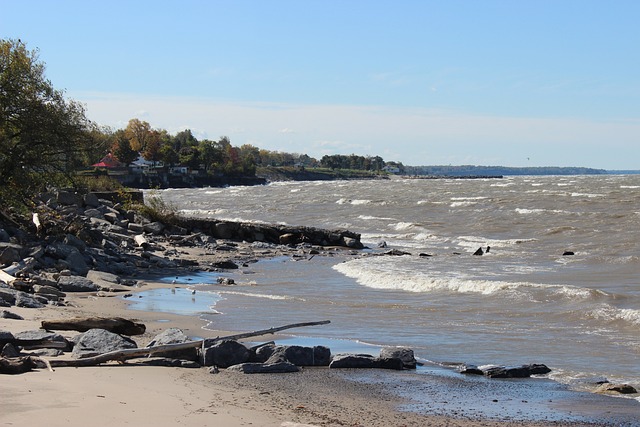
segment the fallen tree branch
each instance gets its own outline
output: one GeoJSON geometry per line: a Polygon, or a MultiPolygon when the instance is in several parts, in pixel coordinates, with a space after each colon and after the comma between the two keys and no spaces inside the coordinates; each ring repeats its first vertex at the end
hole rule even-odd
{"type": "Polygon", "coordinates": [[[151,355],[160,352],[182,350],[199,347],[208,347],[219,341],[226,340],[236,340],[251,337],[272,334],[283,330],[301,327],[322,325],[330,323],[329,319],[324,321],[299,323],[286,325],[263,330],[232,335],[210,339],[198,340],[181,343],[141,348],[117,350],[99,355],[82,359],[52,359],[49,362],[52,367],[75,367],[94,366],[109,361],[114,361],[123,362],[128,359],[151,355]]]}
{"type": "Polygon", "coordinates": [[[73,330],[81,332],[85,332],[91,329],[104,329],[114,333],[128,336],[135,335],[140,335],[144,333],[146,329],[145,325],[140,323],[136,323],[130,320],[118,317],[111,318],[97,317],[90,317],[86,318],[75,318],[57,321],[41,321],[41,327],[46,330],[73,330]]]}

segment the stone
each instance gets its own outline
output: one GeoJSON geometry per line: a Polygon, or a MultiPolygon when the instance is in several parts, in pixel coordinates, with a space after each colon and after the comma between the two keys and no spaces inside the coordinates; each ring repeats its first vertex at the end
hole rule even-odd
{"type": "Polygon", "coordinates": [[[98,209],[90,208],[92,209],[89,209],[85,210],[84,214],[85,216],[90,218],[105,219],[103,213],[98,209]]]}
{"type": "Polygon", "coordinates": [[[383,347],[380,352],[380,358],[394,358],[401,359],[403,363],[404,369],[416,369],[417,363],[412,349],[403,347],[383,347]]]}
{"type": "Polygon", "coordinates": [[[6,343],[2,348],[1,353],[0,351],[0,356],[6,358],[12,358],[19,357],[20,353],[15,347],[12,343],[6,343]]]}
{"type": "Polygon", "coordinates": [[[333,356],[328,368],[374,368],[385,369],[402,370],[404,366],[404,362],[398,358],[375,357],[367,354],[341,354],[333,356]]]}
{"type": "Polygon", "coordinates": [[[4,301],[8,303],[10,305],[8,306],[15,305],[17,291],[14,290],[9,288],[0,288],[0,301],[4,301]]]}
{"type": "Polygon", "coordinates": [[[86,243],[82,240],[72,234],[67,234],[63,242],[66,245],[72,246],[79,250],[82,253],[86,251],[86,243]]]}
{"type": "Polygon", "coordinates": [[[373,355],[357,354],[339,354],[334,356],[333,357],[331,363],[329,364],[329,368],[376,368],[376,359],[373,355]]]}
{"type": "Polygon", "coordinates": [[[484,373],[478,366],[470,364],[461,364],[463,365],[459,365],[457,369],[459,373],[463,374],[476,375],[484,375],[484,373]]]}
{"type": "Polygon", "coordinates": [[[20,245],[9,243],[0,243],[0,265],[8,266],[15,262],[19,262],[23,259],[20,253],[22,249],[20,245]]]}
{"type": "Polygon", "coordinates": [[[56,195],[56,200],[58,204],[62,205],[71,206],[69,205],[82,206],[82,200],[80,196],[76,193],[65,191],[59,191],[56,195]]]}
{"type": "Polygon", "coordinates": [[[490,378],[527,378],[533,375],[539,375],[548,373],[552,371],[545,365],[541,364],[532,364],[528,365],[523,365],[515,367],[506,367],[502,366],[492,367],[483,370],[484,375],[490,378]]]}
{"type": "Polygon", "coordinates": [[[7,310],[0,310],[0,318],[16,320],[23,320],[25,319],[21,316],[15,313],[11,312],[7,310]]]}
{"type": "Polygon", "coordinates": [[[70,349],[70,342],[63,336],[60,334],[42,329],[38,329],[34,330],[25,331],[15,334],[15,339],[21,341],[20,344],[24,349],[49,348],[70,349]]]}
{"type": "Polygon", "coordinates": [[[243,363],[248,362],[249,358],[249,350],[244,345],[232,340],[222,340],[214,343],[212,346],[205,349],[202,355],[202,366],[217,366],[221,368],[227,368],[231,366],[243,363]]]}
{"type": "Polygon", "coordinates": [[[128,230],[134,233],[141,234],[139,233],[143,233],[144,229],[144,228],[141,224],[130,222],[129,222],[127,226],[128,230]]]}
{"type": "MultiPolygon", "coordinates": [[[[147,346],[148,347],[160,346],[170,344],[184,343],[190,341],[189,337],[180,329],[176,328],[170,328],[155,336],[147,346]]],[[[189,349],[154,353],[153,354],[154,357],[162,357],[186,360],[197,361],[198,359],[198,353],[196,348],[189,349]]]]}
{"type": "Polygon", "coordinates": [[[46,306],[46,298],[44,303],[39,300],[34,296],[25,292],[19,291],[16,296],[15,304],[17,307],[30,308],[41,308],[46,306]]]}
{"type": "Polygon", "coordinates": [[[58,280],[57,286],[61,291],[66,292],[95,292],[99,290],[99,286],[89,279],[79,276],[75,276],[61,276],[58,280]]]}
{"type": "Polygon", "coordinates": [[[88,193],[84,196],[83,200],[85,206],[95,208],[99,206],[100,202],[98,196],[94,193],[88,193]]]}
{"type": "Polygon", "coordinates": [[[145,224],[143,227],[144,232],[149,233],[154,235],[158,235],[161,234],[164,229],[164,225],[162,223],[158,222],[151,222],[153,223],[145,224]]]}
{"type": "Polygon", "coordinates": [[[639,392],[632,386],[627,384],[623,384],[603,383],[596,389],[596,393],[607,394],[607,393],[626,394],[635,394],[639,392]]]}
{"type": "Polygon", "coordinates": [[[271,364],[253,363],[245,363],[234,365],[228,368],[228,370],[233,371],[241,372],[247,374],[272,373],[291,373],[298,372],[300,369],[295,365],[291,363],[287,362],[279,362],[271,364]]]}
{"type": "Polygon", "coordinates": [[[75,344],[71,355],[76,358],[86,358],[113,351],[126,349],[137,348],[137,344],[132,339],[101,329],[92,329],[82,334],[75,344]]]}

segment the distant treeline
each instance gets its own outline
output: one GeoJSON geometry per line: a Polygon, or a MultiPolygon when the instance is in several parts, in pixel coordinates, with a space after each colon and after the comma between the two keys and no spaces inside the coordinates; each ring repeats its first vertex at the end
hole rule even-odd
{"type": "Polygon", "coordinates": [[[404,166],[406,175],[450,176],[492,176],[527,175],[591,175],[605,174],[610,173],[603,169],[596,169],[581,167],[518,167],[486,166],[463,165],[461,166],[404,166]]]}

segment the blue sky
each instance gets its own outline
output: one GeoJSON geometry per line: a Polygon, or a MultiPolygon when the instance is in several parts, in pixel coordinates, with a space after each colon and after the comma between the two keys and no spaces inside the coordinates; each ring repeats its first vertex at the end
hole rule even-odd
{"type": "Polygon", "coordinates": [[[120,1],[0,1],[0,38],[20,38],[30,49],[38,49],[52,85],[86,106],[89,119],[119,129],[134,117],[173,133],[189,127],[199,139],[229,136],[233,145],[251,144],[270,150],[304,153],[319,158],[326,154],[377,155],[409,165],[462,164],[518,166],[581,166],[610,169],[640,169],[640,2],[636,0],[599,1],[593,0],[515,0],[417,1],[335,0],[120,1]]]}

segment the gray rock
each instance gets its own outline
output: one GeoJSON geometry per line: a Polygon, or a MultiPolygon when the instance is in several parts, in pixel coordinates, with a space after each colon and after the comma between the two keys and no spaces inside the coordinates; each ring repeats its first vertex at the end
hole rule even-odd
{"type": "Polygon", "coordinates": [[[58,280],[57,286],[61,291],[66,292],[94,292],[99,290],[99,286],[89,279],[79,276],[61,276],[58,280]]]}
{"type": "Polygon", "coordinates": [[[77,249],[82,253],[86,251],[86,245],[84,241],[75,236],[71,234],[67,234],[63,242],[64,244],[75,247],[77,249]]]}
{"type": "Polygon", "coordinates": [[[291,363],[287,362],[279,362],[273,364],[251,363],[245,363],[234,365],[228,368],[228,370],[240,372],[248,374],[271,373],[289,373],[298,372],[300,369],[295,365],[291,363]]]}
{"type": "Polygon", "coordinates": [[[639,392],[632,386],[627,384],[622,384],[604,383],[597,388],[595,392],[603,394],[613,393],[618,394],[635,394],[639,392]]]}
{"type": "Polygon", "coordinates": [[[93,208],[85,210],[84,215],[90,218],[103,219],[105,219],[103,213],[98,209],[93,208]]]}
{"type": "Polygon", "coordinates": [[[334,356],[329,366],[331,368],[376,368],[376,359],[373,355],[357,354],[339,354],[334,356]]]}
{"type": "MultiPolygon", "coordinates": [[[[147,347],[151,347],[172,344],[182,343],[190,341],[189,337],[180,329],[176,328],[170,328],[155,336],[147,347]]],[[[194,361],[198,361],[198,353],[196,348],[192,348],[190,349],[153,353],[153,357],[161,357],[178,359],[194,361]]]]}
{"type": "Polygon", "coordinates": [[[83,255],[78,251],[76,252],[72,252],[65,260],[70,270],[75,273],[79,275],[84,276],[89,272],[89,268],[83,255]]]}
{"type": "Polygon", "coordinates": [[[0,346],[2,347],[6,344],[14,341],[15,337],[11,332],[5,331],[0,330],[0,346]]]}
{"type": "Polygon", "coordinates": [[[82,205],[82,200],[80,196],[76,193],[65,191],[59,191],[56,196],[56,200],[58,204],[63,205],[67,205],[67,206],[71,205],[80,206],[82,205]]]}
{"type": "Polygon", "coordinates": [[[164,229],[164,225],[162,223],[158,222],[151,222],[153,223],[145,224],[143,227],[144,232],[151,233],[149,234],[157,235],[161,234],[164,229]]]}
{"type": "Polygon", "coordinates": [[[98,196],[94,193],[89,193],[84,196],[84,205],[90,207],[94,208],[99,206],[100,204],[98,196]]]}
{"type": "Polygon", "coordinates": [[[0,229],[0,242],[9,242],[10,240],[10,236],[5,229],[1,228],[0,229]]]}
{"type": "Polygon", "coordinates": [[[6,343],[2,348],[1,353],[0,351],[0,356],[6,358],[12,358],[19,357],[20,353],[12,343],[6,343]]]}
{"type": "Polygon", "coordinates": [[[232,340],[223,340],[215,343],[212,346],[205,349],[202,356],[202,365],[207,366],[217,366],[223,368],[247,362],[249,359],[249,350],[244,345],[232,340]]]}
{"type": "Polygon", "coordinates": [[[384,369],[403,370],[404,364],[402,360],[398,358],[389,358],[375,357],[371,355],[363,354],[341,354],[333,357],[331,362],[329,365],[330,368],[375,368],[384,369]]]}
{"type": "Polygon", "coordinates": [[[45,307],[47,299],[44,300],[45,302],[40,301],[38,298],[30,294],[21,291],[17,292],[15,304],[17,307],[30,308],[40,308],[45,307]]]}
{"type": "Polygon", "coordinates": [[[36,330],[25,331],[15,334],[15,339],[21,341],[20,345],[25,349],[46,348],[70,349],[70,342],[63,336],[57,333],[48,331],[43,329],[38,329],[36,330]]]}
{"type": "Polygon", "coordinates": [[[0,301],[4,301],[6,302],[10,305],[15,305],[17,291],[14,290],[9,288],[0,288],[0,301]]]}
{"type": "Polygon", "coordinates": [[[490,378],[527,378],[533,375],[547,374],[552,371],[545,365],[541,364],[532,364],[528,365],[524,365],[515,367],[506,367],[502,366],[492,367],[483,370],[484,375],[490,378]]]}
{"type": "Polygon", "coordinates": [[[16,320],[23,320],[25,319],[21,316],[15,313],[5,310],[0,310],[0,318],[16,320]]]}
{"type": "Polygon", "coordinates": [[[417,362],[415,358],[413,350],[409,348],[399,347],[383,347],[380,352],[380,358],[397,358],[402,360],[405,369],[416,369],[417,362]]]}
{"type": "Polygon", "coordinates": [[[101,329],[92,329],[80,335],[73,349],[72,356],[76,358],[86,358],[113,351],[126,349],[137,348],[137,344],[129,338],[101,329]]]}
{"type": "Polygon", "coordinates": [[[0,243],[0,264],[5,266],[10,265],[15,262],[18,262],[22,260],[21,251],[23,249],[20,245],[9,243],[0,243]]]}
{"type": "Polygon", "coordinates": [[[134,233],[138,234],[143,233],[144,229],[144,228],[141,224],[130,222],[129,222],[127,226],[128,230],[134,233]]]}
{"type": "Polygon", "coordinates": [[[67,295],[66,294],[58,289],[52,286],[34,285],[33,286],[33,290],[35,294],[42,295],[51,295],[55,296],[59,298],[63,298],[67,295]]]}
{"type": "Polygon", "coordinates": [[[265,363],[270,364],[282,362],[290,362],[297,366],[329,366],[331,355],[329,348],[322,346],[311,347],[293,346],[278,346],[274,348],[272,353],[269,358],[265,363]]]}
{"type": "Polygon", "coordinates": [[[470,364],[461,364],[463,365],[459,365],[457,369],[459,373],[463,374],[476,375],[484,375],[484,373],[478,366],[470,364]]]}

